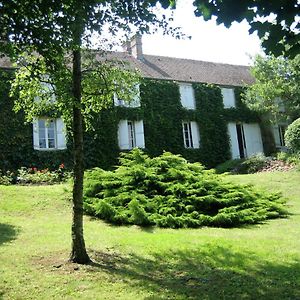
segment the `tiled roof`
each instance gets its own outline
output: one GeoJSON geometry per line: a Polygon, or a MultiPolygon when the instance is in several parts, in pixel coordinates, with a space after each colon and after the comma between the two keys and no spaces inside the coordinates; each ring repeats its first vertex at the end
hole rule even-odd
{"type": "MultiPolygon", "coordinates": [[[[206,83],[215,84],[225,86],[242,86],[246,84],[250,84],[254,82],[254,80],[249,71],[249,67],[245,66],[234,65],[201,61],[195,60],[177,58],[149,55],[143,55],[142,59],[137,59],[125,52],[112,52],[104,56],[108,59],[114,59],[128,62],[131,67],[136,68],[141,72],[143,77],[155,79],[174,80],[174,81],[206,83]]],[[[5,68],[12,67],[8,59],[6,58],[0,58],[0,67],[5,68]]]]}
{"type": "Polygon", "coordinates": [[[114,52],[108,56],[117,59],[127,61],[133,67],[138,68],[141,72],[143,77],[157,79],[172,80],[186,82],[208,83],[226,86],[242,86],[246,84],[252,84],[254,80],[249,71],[249,67],[245,66],[225,64],[186,59],[168,57],[149,55],[143,55],[142,59],[137,59],[125,52],[114,52]]]}

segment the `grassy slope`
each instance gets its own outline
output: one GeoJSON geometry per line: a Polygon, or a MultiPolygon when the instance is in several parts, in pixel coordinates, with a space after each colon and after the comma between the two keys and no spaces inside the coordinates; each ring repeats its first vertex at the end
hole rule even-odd
{"type": "Polygon", "coordinates": [[[70,208],[66,186],[61,185],[37,187],[0,186],[0,299],[168,299],[300,299],[300,241],[299,237],[300,219],[300,172],[279,173],[231,176],[230,179],[239,182],[251,182],[271,190],[281,190],[288,199],[289,211],[294,214],[288,219],[273,220],[262,225],[235,229],[204,228],[195,230],[148,229],[141,229],[137,227],[114,227],[85,217],[87,246],[96,264],[89,266],[77,266],[70,264],[62,264],[68,255],[70,244],[70,208]]]}

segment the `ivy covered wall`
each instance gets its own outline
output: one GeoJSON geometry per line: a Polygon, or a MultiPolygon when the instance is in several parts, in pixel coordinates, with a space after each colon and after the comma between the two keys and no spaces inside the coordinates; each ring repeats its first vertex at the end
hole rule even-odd
{"type": "MultiPolygon", "coordinates": [[[[140,86],[141,102],[141,107],[137,108],[115,107],[94,116],[94,131],[85,134],[85,168],[97,166],[107,169],[115,166],[118,162],[119,151],[117,131],[119,121],[123,119],[132,120],[143,120],[146,149],[144,150],[151,156],[159,155],[164,151],[170,151],[176,154],[181,154],[191,161],[199,161],[208,167],[212,167],[230,158],[230,152],[229,139],[227,131],[227,123],[231,121],[256,122],[260,119],[255,113],[251,112],[239,101],[240,89],[236,89],[237,108],[224,109],[220,87],[203,84],[193,84],[195,94],[196,110],[188,110],[183,108],[180,102],[179,86],[176,82],[144,79],[140,86]],[[199,124],[200,138],[200,149],[185,149],[183,141],[182,121],[195,121],[199,124]]],[[[50,151],[41,151],[33,150],[32,141],[32,124],[24,125],[24,117],[21,113],[15,114],[13,110],[13,100],[8,97],[9,89],[9,77],[13,76],[10,71],[1,74],[0,95],[0,169],[14,169],[24,166],[28,167],[33,166],[40,168],[57,168],[59,164],[63,163],[68,167],[72,167],[72,143],[68,141],[68,150],[50,151]]]]}

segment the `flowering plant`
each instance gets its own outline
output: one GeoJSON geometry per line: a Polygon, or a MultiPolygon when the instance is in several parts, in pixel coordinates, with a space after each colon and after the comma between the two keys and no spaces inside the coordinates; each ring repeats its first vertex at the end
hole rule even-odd
{"type": "Polygon", "coordinates": [[[67,172],[63,163],[61,163],[58,168],[57,170],[52,171],[47,168],[39,170],[37,167],[33,167],[27,168],[23,167],[18,170],[18,172],[17,183],[24,184],[50,184],[59,183],[64,181],[70,177],[70,172],[67,172]]]}

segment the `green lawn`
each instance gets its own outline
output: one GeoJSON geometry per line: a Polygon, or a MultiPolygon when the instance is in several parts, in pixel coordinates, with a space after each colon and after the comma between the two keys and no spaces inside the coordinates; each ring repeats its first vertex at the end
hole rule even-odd
{"type": "Polygon", "coordinates": [[[208,228],[179,230],[151,228],[143,229],[136,226],[128,227],[117,227],[108,225],[98,220],[85,217],[85,234],[87,247],[95,263],[89,266],[82,266],[65,263],[70,249],[70,228],[71,212],[69,200],[70,196],[66,185],[24,187],[20,186],[0,186],[0,299],[300,299],[300,172],[291,172],[285,173],[272,173],[230,176],[230,180],[246,183],[250,182],[273,191],[282,191],[288,202],[288,208],[291,213],[289,218],[269,221],[265,224],[235,229],[208,228]]]}

